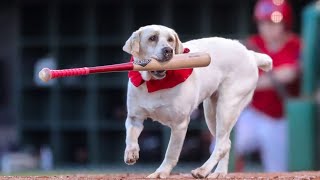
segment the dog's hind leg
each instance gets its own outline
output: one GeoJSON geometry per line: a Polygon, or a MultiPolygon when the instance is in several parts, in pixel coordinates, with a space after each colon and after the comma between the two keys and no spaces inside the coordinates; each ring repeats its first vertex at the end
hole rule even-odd
{"type": "Polygon", "coordinates": [[[217,101],[217,97],[218,97],[216,93],[210,97],[204,100],[203,104],[205,119],[206,122],[209,130],[211,132],[212,136],[215,136],[216,132],[216,113],[217,101]]]}
{"type": "Polygon", "coordinates": [[[238,90],[238,92],[234,91],[238,88],[228,87],[229,89],[223,88],[219,91],[219,95],[217,103],[216,124],[216,145],[214,150],[210,157],[201,167],[196,169],[191,172],[195,178],[203,178],[207,177],[216,164],[219,163],[219,164],[215,172],[209,177],[216,177],[220,175],[224,175],[227,173],[228,169],[229,152],[231,147],[230,134],[233,127],[240,113],[249,102],[251,99],[253,94],[253,90],[238,90]]]}
{"type": "MultiPolygon", "coordinates": [[[[203,102],[205,119],[212,136],[215,136],[216,134],[216,110],[217,106],[218,94],[216,93],[211,96],[211,97],[207,99],[203,102]]],[[[220,160],[216,169],[216,172],[224,172],[225,167],[229,168],[228,167],[229,157],[229,153],[226,153],[224,157],[220,160]]]]}
{"type": "MultiPolygon", "coordinates": [[[[228,170],[229,159],[230,149],[229,149],[221,159],[218,163],[218,164],[214,172],[215,173],[210,174],[209,177],[210,178],[217,178],[220,176],[224,176],[227,174],[228,170]]],[[[231,148],[231,144],[230,135],[232,129],[238,118],[240,114],[247,104],[251,101],[254,91],[251,91],[242,99],[238,106],[240,112],[236,113],[236,118],[232,121],[234,121],[230,131],[228,134],[229,137],[227,141],[227,144],[230,144],[230,148],[231,148]]]]}

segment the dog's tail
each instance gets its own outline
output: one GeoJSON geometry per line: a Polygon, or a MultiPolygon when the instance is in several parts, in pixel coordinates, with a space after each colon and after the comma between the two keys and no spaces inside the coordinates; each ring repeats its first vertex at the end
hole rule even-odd
{"type": "Polygon", "coordinates": [[[250,52],[253,56],[256,63],[258,67],[264,71],[266,71],[266,72],[271,70],[273,66],[272,60],[271,57],[265,54],[255,52],[250,50],[250,52]]]}

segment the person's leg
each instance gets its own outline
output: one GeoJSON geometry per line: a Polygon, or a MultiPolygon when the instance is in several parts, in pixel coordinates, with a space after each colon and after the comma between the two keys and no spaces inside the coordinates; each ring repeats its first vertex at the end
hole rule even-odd
{"type": "Polygon", "coordinates": [[[265,172],[284,172],[288,170],[288,149],[287,132],[288,134],[287,127],[287,121],[284,119],[278,119],[276,120],[266,116],[264,118],[264,122],[260,128],[261,142],[262,140],[261,147],[261,157],[265,172]]]}

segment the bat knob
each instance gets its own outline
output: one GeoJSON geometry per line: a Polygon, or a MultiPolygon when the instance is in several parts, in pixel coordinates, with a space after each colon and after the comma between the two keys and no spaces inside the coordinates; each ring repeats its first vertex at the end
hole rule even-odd
{"type": "Polygon", "coordinates": [[[51,79],[51,70],[48,68],[43,68],[39,73],[39,77],[42,81],[47,82],[51,79]]]}

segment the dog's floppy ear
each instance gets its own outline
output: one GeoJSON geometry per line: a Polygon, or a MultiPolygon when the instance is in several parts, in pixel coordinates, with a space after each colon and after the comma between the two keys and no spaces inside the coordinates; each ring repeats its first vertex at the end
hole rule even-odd
{"type": "Polygon", "coordinates": [[[176,41],[175,50],[175,54],[182,54],[183,52],[183,48],[184,50],[182,43],[179,38],[177,33],[175,32],[174,31],[175,43],[176,41]]]}
{"type": "Polygon", "coordinates": [[[134,32],[133,33],[130,37],[126,42],[124,46],[123,47],[123,51],[124,51],[130,54],[134,55],[139,53],[140,45],[140,30],[138,30],[134,32]]]}

